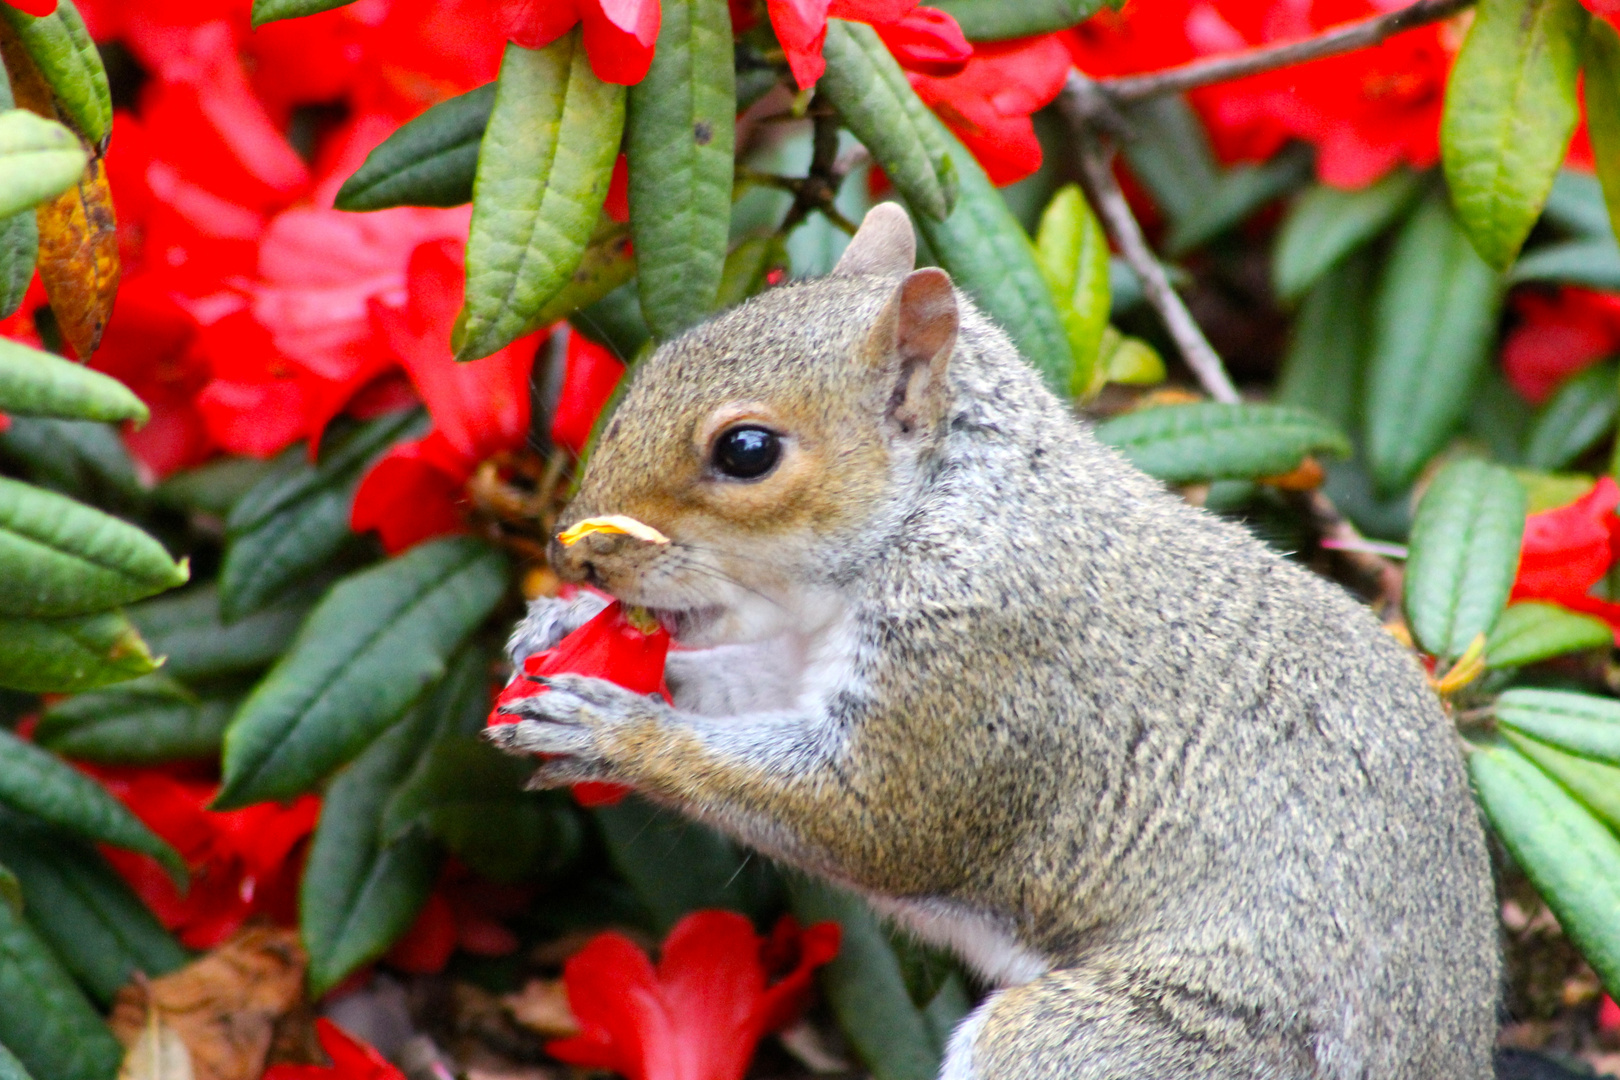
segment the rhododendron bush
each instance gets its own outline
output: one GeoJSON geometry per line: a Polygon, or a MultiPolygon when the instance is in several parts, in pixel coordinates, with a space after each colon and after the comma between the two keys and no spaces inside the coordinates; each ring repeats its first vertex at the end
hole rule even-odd
{"type": "MultiPolygon", "coordinates": [[[[770,1069],[864,1069],[881,1080],[931,1076],[952,1026],[986,990],[973,974],[883,924],[855,897],[791,875],[614,787],[527,793],[528,763],[495,752],[480,733],[548,673],[585,672],[658,694],[669,635],[617,603],[554,648],[514,666],[501,647],[525,600],[564,589],[544,561],[558,513],[626,374],[659,343],[783,280],[828,271],[865,210],[887,198],[908,206],[923,250],[1007,330],[1048,383],[1142,468],[1361,594],[1421,657],[1457,722],[1483,808],[1502,842],[1512,938],[1566,942],[1568,976],[1553,989],[1516,982],[1508,1001],[1517,1019],[1611,1015],[1620,980],[1620,704],[1611,656],[1620,635],[1620,244],[1620,7],[1607,0],[935,0],[13,0],[0,8],[0,698],[0,1078],[198,1077],[387,1079],[427,1068],[360,1008],[394,986],[471,986],[544,1057],[646,1080],[738,1080],[763,1045],[770,1069]],[[228,1048],[202,1014],[238,1025],[228,1048]]],[[[464,1067],[442,1030],[433,1069],[464,1067]]]]}

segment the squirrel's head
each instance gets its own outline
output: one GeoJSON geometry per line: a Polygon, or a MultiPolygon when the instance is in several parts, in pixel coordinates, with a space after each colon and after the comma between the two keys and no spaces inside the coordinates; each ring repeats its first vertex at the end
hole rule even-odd
{"type": "Polygon", "coordinates": [[[870,212],[831,276],[775,288],[669,342],[643,363],[603,432],[559,529],[595,515],[628,515],[664,533],[665,545],[617,533],[591,533],[569,546],[552,542],[552,562],[562,578],[594,584],[625,600],[652,608],[683,644],[708,645],[763,639],[831,615],[827,604],[856,547],[870,545],[873,530],[889,523],[907,493],[903,489],[943,427],[949,402],[946,372],[957,337],[959,309],[949,277],[939,269],[913,270],[915,246],[910,221],[899,206],[884,203],[870,212]]]}

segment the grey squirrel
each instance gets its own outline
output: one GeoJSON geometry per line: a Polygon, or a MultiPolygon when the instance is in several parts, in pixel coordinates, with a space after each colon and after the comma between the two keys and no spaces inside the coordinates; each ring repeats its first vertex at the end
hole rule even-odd
{"type": "MultiPolygon", "coordinates": [[[[943,1079],[1485,1080],[1490,1075],[1500,967],[1491,868],[1454,733],[1415,660],[1349,595],[1168,492],[1095,439],[940,269],[913,270],[914,238],[905,212],[888,203],[871,211],[831,276],[777,287],[665,344],[643,364],[605,429],[561,524],[610,513],[646,522],[670,542],[599,532],[550,552],[558,573],[652,610],[682,645],[667,661],[673,707],[588,676],[553,676],[549,691],[509,706],[522,720],[489,731],[505,750],[547,754],[535,782],[619,781],[789,863],[850,886],[924,939],[951,947],[996,988],[952,1035],[943,1079]]],[[[548,646],[598,610],[586,600],[539,600],[512,639],[516,658],[548,646]]]]}

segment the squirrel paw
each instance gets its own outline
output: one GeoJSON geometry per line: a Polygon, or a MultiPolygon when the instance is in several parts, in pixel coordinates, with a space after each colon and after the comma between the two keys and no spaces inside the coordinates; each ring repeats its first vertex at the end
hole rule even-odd
{"type": "Polygon", "coordinates": [[[511,753],[552,755],[552,759],[541,765],[530,784],[535,787],[551,787],[582,780],[615,780],[607,749],[612,732],[631,726],[658,722],[658,713],[669,709],[658,697],[645,697],[601,678],[576,675],[556,675],[539,679],[549,691],[515,700],[500,710],[521,720],[485,729],[486,738],[501,749],[511,753]]]}
{"type": "Polygon", "coordinates": [[[525,617],[514,629],[507,643],[507,653],[515,666],[520,666],[526,657],[554,647],[566,636],[579,628],[606,608],[610,601],[595,593],[581,591],[571,598],[539,597],[530,603],[525,617]]]}

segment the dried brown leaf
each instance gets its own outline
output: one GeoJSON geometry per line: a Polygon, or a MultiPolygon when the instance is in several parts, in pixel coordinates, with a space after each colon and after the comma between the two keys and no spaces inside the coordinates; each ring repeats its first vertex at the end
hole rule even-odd
{"type": "Polygon", "coordinates": [[[570,1006],[563,980],[530,979],[518,992],[503,996],[501,1002],[516,1022],[547,1038],[567,1038],[578,1034],[579,1028],[570,1006]]]}
{"type": "Polygon", "coordinates": [[[119,1080],[195,1080],[190,1053],[183,1039],[163,1017],[161,1009],[153,1007],[148,1002],[146,1022],[140,1033],[128,1050],[119,1072],[119,1080]]]}
{"type": "Polygon", "coordinates": [[[112,311],[120,274],[116,218],[103,160],[93,156],[78,184],[35,210],[40,240],[37,267],[63,337],[80,358],[88,358],[99,343],[112,311]]]}

